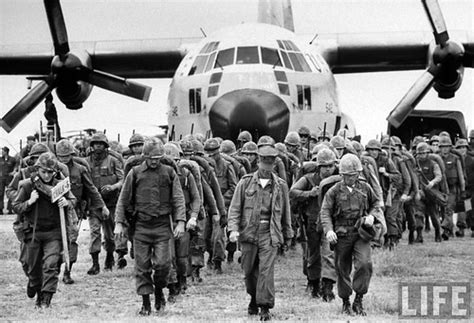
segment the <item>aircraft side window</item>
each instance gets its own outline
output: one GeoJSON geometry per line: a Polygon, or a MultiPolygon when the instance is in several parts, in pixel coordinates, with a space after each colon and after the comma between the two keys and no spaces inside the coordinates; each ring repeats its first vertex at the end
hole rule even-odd
{"type": "Polygon", "coordinates": [[[201,111],[201,88],[196,88],[198,89],[190,89],[189,92],[189,108],[190,114],[194,114],[202,112],[201,111]]]}
{"type": "Polygon", "coordinates": [[[285,48],[285,47],[282,41],[281,40],[277,40],[277,42],[279,46],[279,48],[284,50],[285,48]]]}
{"type": "Polygon", "coordinates": [[[213,52],[209,57],[205,68],[205,72],[207,72],[212,69],[212,67],[214,64],[217,53],[218,52],[213,52]]]}
{"type": "Polygon", "coordinates": [[[312,109],[311,104],[311,90],[310,86],[306,85],[297,85],[298,108],[298,109],[302,111],[305,110],[310,110],[312,109]]]}
{"type": "Polygon", "coordinates": [[[299,48],[291,41],[287,41],[288,47],[289,45],[289,50],[296,51],[296,52],[300,52],[299,48]]]}
{"type": "Polygon", "coordinates": [[[287,53],[285,51],[281,50],[280,52],[282,57],[283,57],[283,61],[286,68],[292,70],[293,70],[293,67],[287,53]]]}
{"type": "Polygon", "coordinates": [[[283,71],[279,71],[275,70],[274,73],[277,81],[282,82],[288,82],[286,75],[287,74],[283,71]]]}
{"type": "Polygon", "coordinates": [[[206,64],[208,56],[206,55],[198,55],[195,61],[194,62],[193,66],[192,66],[188,75],[191,75],[198,74],[202,73],[206,64]]]}
{"type": "Polygon", "coordinates": [[[279,87],[280,94],[284,95],[288,95],[288,96],[290,95],[289,88],[288,84],[282,83],[278,83],[278,87],[279,87]]]}
{"type": "Polygon", "coordinates": [[[304,70],[299,61],[296,55],[297,54],[293,52],[289,52],[288,54],[292,63],[296,72],[297,71],[303,72],[304,70]]]}
{"type": "Polygon", "coordinates": [[[208,53],[208,50],[210,46],[212,43],[208,43],[201,49],[200,54],[203,54],[208,53]]]}
{"type": "Polygon", "coordinates": [[[217,49],[219,42],[212,42],[208,43],[201,49],[200,54],[206,54],[215,51],[217,49]]]}
{"type": "Polygon", "coordinates": [[[258,64],[259,62],[258,48],[256,46],[254,47],[238,47],[237,50],[237,57],[236,64],[258,64]]]}
{"type": "Polygon", "coordinates": [[[261,47],[261,51],[262,61],[263,64],[268,64],[274,66],[282,66],[282,62],[280,58],[277,50],[275,49],[265,47],[261,47]]]}
{"type": "Polygon", "coordinates": [[[218,68],[226,66],[231,65],[234,63],[234,56],[235,48],[230,48],[223,50],[219,51],[216,60],[214,67],[214,68],[218,68]]]}
{"type": "Polygon", "coordinates": [[[309,59],[309,60],[312,64],[316,71],[317,70],[319,72],[323,71],[322,70],[321,68],[313,56],[309,54],[306,54],[306,55],[309,59]]]}

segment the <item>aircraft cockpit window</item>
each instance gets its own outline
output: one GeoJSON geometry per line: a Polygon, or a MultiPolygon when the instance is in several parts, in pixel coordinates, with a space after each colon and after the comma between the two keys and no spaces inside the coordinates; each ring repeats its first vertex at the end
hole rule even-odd
{"type": "Polygon", "coordinates": [[[189,75],[199,74],[202,73],[206,64],[208,56],[206,55],[198,55],[193,65],[190,70],[189,75]]]}
{"type": "Polygon", "coordinates": [[[277,40],[277,42],[279,46],[280,49],[285,49],[285,47],[282,41],[281,40],[277,40]]]}
{"type": "Polygon", "coordinates": [[[303,54],[299,53],[290,52],[288,53],[295,70],[297,71],[306,72],[311,72],[311,69],[304,57],[303,54]]]}
{"type": "Polygon", "coordinates": [[[262,61],[263,64],[268,64],[274,66],[282,66],[282,63],[277,50],[275,49],[265,47],[261,47],[261,51],[262,61]]]}
{"type": "Polygon", "coordinates": [[[285,49],[291,51],[293,51],[300,52],[300,51],[296,45],[291,41],[283,41],[284,46],[285,44],[285,49]]]}
{"type": "Polygon", "coordinates": [[[206,54],[211,52],[217,49],[219,42],[212,42],[208,43],[201,49],[200,54],[206,54]]]}
{"type": "Polygon", "coordinates": [[[257,64],[259,63],[259,59],[258,48],[256,47],[238,47],[237,50],[237,57],[236,64],[257,64]]]}
{"type": "Polygon", "coordinates": [[[214,52],[210,55],[205,68],[205,72],[207,72],[212,69],[212,67],[214,64],[215,58],[217,54],[217,52],[214,52]]]}
{"type": "Polygon", "coordinates": [[[282,57],[283,57],[284,64],[287,69],[293,70],[293,67],[287,53],[285,51],[281,50],[280,52],[282,57]]]}
{"type": "Polygon", "coordinates": [[[216,60],[214,67],[215,68],[220,68],[234,63],[234,56],[235,48],[230,48],[223,50],[219,51],[216,60]]]}

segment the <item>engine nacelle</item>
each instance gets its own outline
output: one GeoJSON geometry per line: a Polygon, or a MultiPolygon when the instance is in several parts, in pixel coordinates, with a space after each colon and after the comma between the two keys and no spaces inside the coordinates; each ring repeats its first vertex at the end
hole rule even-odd
{"type": "Polygon", "coordinates": [[[446,71],[451,74],[444,78],[442,74],[438,81],[434,83],[434,88],[438,93],[439,98],[447,99],[455,96],[455,92],[459,89],[462,83],[464,71],[463,66],[457,70],[453,72],[454,71],[446,71]]]}
{"type": "Polygon", "coordinates": [[[56,93],[58,97],[65,105],[69,109],[76,110],[82,108],[82,103],[85,102],[90,95],[93,86],[85,82],[81,81],[74,81],[68,84],[62,84],[56,89],[56,93]]]}
{"type": "Polygon", "coordinates": [[[56,91],[58,98],[65,104],[68,109],[72,109],[74,110],[82,108],[82,104],[89,96],[92,90],[92,84],[77,80],[75,73],[75,69],[84,66],[92,68],[90,55],[84,51],[69,52],[64,62],[60,60],[58,56],[54,57],[51,66],[53,72],[57,74],[58,80],[57,78],[58,85],[56,91]]]}

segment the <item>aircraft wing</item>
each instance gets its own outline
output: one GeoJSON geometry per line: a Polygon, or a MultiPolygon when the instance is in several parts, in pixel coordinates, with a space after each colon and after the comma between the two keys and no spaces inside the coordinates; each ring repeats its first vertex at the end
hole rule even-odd
{"type": "MultiPolygon", "coordinates": [[[[428,49],[433,39],[433,34],[429,32],[399,32],[397,33],[381,33],[322,35],[316,44],[320,49],[324,58],[326,59],[333,73],[350,73],[373,72],[406,70],[425,69],[428,64],[428,49]]],[[[474,33],[470,32],[459,32],[453,31],[453,38],[461,42],[464,46],[466,52],[473,52],[474,48],[474,33]]],[[[465,63],[466,66],[470,65],[465,63]]]]}
{"type": "MultiPolygon", "coordinates": [[[[171,38],[169,39],[90,42],[74,43],[70,44],[73,52],[87,52],[90,57],[93,68],[99,70],[126,78],[171,78],[178,66],[190,47],[200,39],[189,38],[171,38]]],[[[51,62],[54,55],[54,48],[51,44],[19,45],[0,45],[0,75],[48,75],[51,70],[51,62]]]]}

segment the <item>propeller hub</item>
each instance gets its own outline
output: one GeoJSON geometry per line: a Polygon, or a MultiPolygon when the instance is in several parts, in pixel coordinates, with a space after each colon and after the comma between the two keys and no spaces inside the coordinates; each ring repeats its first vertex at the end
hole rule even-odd
{"type": "Polygon", "coordinates": [[[445,46],[435,46],[432,56],[433,63],[437,65],[438,64],[450,63],[454,62],[458,63],[458,67],[461,65],[464,54],[464,48],[462,44],[452,40],[448,40],[445,44],[445,46]]]}

